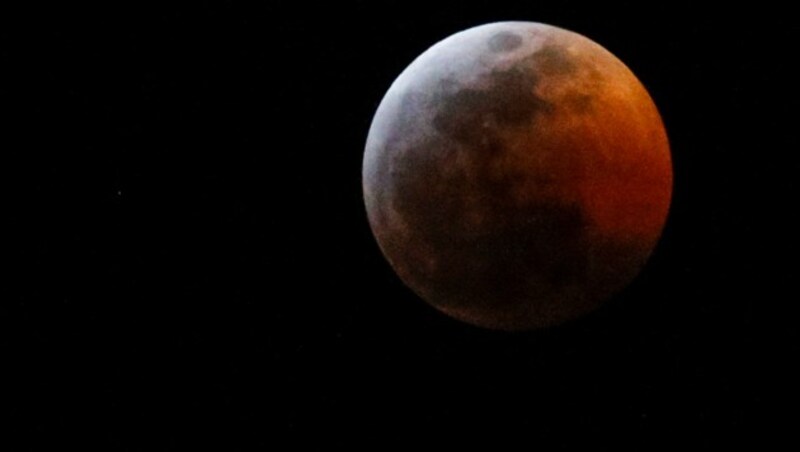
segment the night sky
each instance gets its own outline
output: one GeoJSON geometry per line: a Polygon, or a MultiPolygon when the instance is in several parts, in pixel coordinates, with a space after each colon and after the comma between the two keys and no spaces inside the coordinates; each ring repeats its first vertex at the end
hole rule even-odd
{"type": "Polygon", "coordinates": [[[261,7],[199,2],[183,9],[39,9],[33,14],[5,15],[1,47],[2,170],[3,280],[0,298],[0,353],[4,378],[1,407],[13,420],[0,428],[0,450],[32,451],[98,447],[106,451],[276,450],[409,444],[414,448],[486,444],[490,450],[602,450],[700,447],[707,451],[738,444],[787,443],[798,420],[796,299],[798,159],[796,73],[790,68],[798,29],[786,12],[755,6],[702,13],[685,2],[663,2],[651,7],[499,0],[478,2],[350,1],[318,5],[273,0],[261,7]],[[534,20],[580,32],[604,46],[628,65],[649,90],[664,119],[672,147],[675,181],[672,209],[662,240],[641,277],[600,311],[560,327],[529,333],[492,332],[457,322],[435,311],[402,284],[381,255],[368,225],[361,192],[361,162],[372,115],[392,81],[417,55],[442,38],[469,27],[498,20],[534,20]]]}

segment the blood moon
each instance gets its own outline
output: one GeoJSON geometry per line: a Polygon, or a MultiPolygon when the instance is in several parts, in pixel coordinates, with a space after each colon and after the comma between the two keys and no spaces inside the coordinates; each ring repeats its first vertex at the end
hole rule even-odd
{"type": "Polygon", "coordinates": [[[592,310],[628,284],[641,270],[658,240],[667,216],[672,192],[672,168],[668,141],[659,113],[644,87],[623,63],[599,45],[576,33],[539,23],[503,22],[476,27],[450,36],[423,53],[392,84],[375,114],[367,141],[363,164],[364,198],[371,228],[386,258],[403,281],[423,299],[450,316],[483,327],[506,330],[525,330],[559,324],[592,310]]]}

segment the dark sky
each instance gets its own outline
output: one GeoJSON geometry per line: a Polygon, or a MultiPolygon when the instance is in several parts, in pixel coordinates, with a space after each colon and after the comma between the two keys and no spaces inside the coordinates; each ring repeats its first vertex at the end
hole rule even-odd
{"type": "Polygon", "coordinates": [[[0,309],[4,386],[2,408],[13,416],[0,442],[24,441],[2,450],[33,451],[96,446],[108,451],[162,451],[206,447],[230,451],[293,447],[408,443],[415,447],[488,443],[494,449],[571,450],[700,446],[708,451],[734,444],[784,441],[797,423],[796,324],[797,187],[796,74],[792,68],[797,29],[785,12],[756,6],[701,12],[680,1],[653,7],[498,1],[481,2],[336,2],[323,6],[276,0],[258,8],[201,2],[183,9],[44,10],[4,18],[0,96],[3,165],[2,223],[7,227],[2,255],[6,262],[0,309]],[[561,328],[518,334],[491,332],[453,321],[434,311],[402,285],[382,257],[370,233],[361,196],[361,158],[372,114],[392,80],[423,50],[451,33],[482,23],[508,19],[545,22],[583,33],[612,51],[640,77],[661,110],[673,148],[675,188],[672,212],[662,241],[641,277],[601,311],[561,328]]]}

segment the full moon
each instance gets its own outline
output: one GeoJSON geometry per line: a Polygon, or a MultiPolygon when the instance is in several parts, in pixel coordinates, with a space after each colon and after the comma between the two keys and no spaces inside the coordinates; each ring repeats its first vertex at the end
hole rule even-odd
{"type": "Polygon", "coordinates": [[[673,180],[669,144],[662,120],[650,95],[629,68],[603,47],[580,34],[540,23],[504,22],[475,27],[443,39],[414,60],[392,84],[376,112],[369,132],[363,163],[363,191],[369,222],[381,250],[402,281],[428,303],[451,317],[485,328],[514,331],[556,326],[596,309],[627,286],[643,268],[660,237],[669,209],[673,180]]]}

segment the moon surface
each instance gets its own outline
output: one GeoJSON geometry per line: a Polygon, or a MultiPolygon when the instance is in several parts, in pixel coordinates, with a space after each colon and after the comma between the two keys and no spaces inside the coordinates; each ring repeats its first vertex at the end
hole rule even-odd
{"type": "Polygon", "coordinates": [[[646,89],[620,60],[596,43],[576,33],[544,24],[524,22],[501,22],[472,28],[444,39],[419,56],[392,84],[374,115],[363,160],[363,193],[370,225],[381,249],[398,276],[421,298],[448,315],[477,326],[510,331],[535,329],[560,324],[592,311],[628,285],[642,269],[660,237],[669,209],[673,182],[669,143],[660,115],[646,89]]]}

